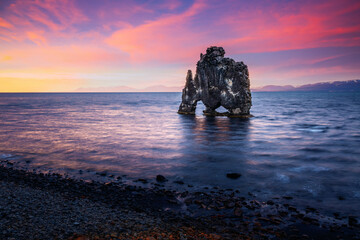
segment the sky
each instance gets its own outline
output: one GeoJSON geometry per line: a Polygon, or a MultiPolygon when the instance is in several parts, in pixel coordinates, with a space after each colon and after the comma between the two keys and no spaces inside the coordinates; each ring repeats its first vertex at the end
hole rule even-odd
{"type": "Polygon", "coordinates": [[[120,89],[124,86],[141,89],[157,85],[180,88],[184,85],[187,69],[195,70],[200,53],[204,53],[209,46],[223,46],[227,56],[243,62],[248,65],[252,88],[267,85],[299,85],[319,82],[360,79],[360,0],[303,0],[299,1],[285,0],[242,1],[238,0],[97,0],[0,0],[0,92],[43,92],[96,91],[120,89]]]}

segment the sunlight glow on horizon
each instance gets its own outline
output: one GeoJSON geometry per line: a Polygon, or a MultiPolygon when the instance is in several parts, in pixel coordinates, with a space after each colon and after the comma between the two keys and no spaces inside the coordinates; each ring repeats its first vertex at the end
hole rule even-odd
{"type": "Polygon", "coordinates": [[[183,87],[187,69],[195,70],[200,53],[204,53],[207,47],[214,45],[223,46],[227,57],[231,57],[248,65],[252,87],[274,84],[279,85],[298,85],[317,82],[356,79],[360,78],[360,4],[357,0],[333,1],[259,1],[247,2],[227,0],[220,2],[213,0],[171,1],[125,1],[107,0],[101,1],[89,0],[30,0],[25,2],[18,0],[3,0],[0,4],[0,92],[11,92],[76,91],[80,89],[90,89],[94,91],[104,88],[126,86],[139,89],[157,85],[183,87]]]}

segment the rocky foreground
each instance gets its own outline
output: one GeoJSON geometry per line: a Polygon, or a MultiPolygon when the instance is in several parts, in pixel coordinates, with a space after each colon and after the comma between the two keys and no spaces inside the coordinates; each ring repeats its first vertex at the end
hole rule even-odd
{"type": "MultiPolygon", "coordinates": [[[[11,167],[0,166],[0,239],[182,239],[360,239],[360,226],[354,216],[340,216],[328,217],[322,216],[315,208],[298,209],[292,205],[292,196],[285,196],[262,202],[257,201],[250,192],[247,198],[240,196],[238,191],[217,189],[212,189],[202,192],[179,192],[163,189],[162,184],[165,178],[158,176],[156,186],[151,189],[127,185],[120,182],[107,184],[96,182],[87,182],[66,178],[56,174],[47,175],[12,169],[11,167]]],[[[146,182],[145,178],[137,181],[146,182]]]]}

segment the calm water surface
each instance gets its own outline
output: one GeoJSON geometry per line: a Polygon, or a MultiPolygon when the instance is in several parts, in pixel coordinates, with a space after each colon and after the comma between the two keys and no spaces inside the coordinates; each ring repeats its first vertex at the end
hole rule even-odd
{"type": "Polygon", "coordinates": [[[281,93],[253,93],[253,102],[252,113],[255,117],[248,120],[235,119],[224,117],[206,117],[201,114],[203,107],[199,105],[196,116],[185,116],[176,114],[181,98],[181,93],[105,93],[83,94],[0,94],[0,160],[11,160],[23,168],[66,173],[86,178],[97,177],[96,172],[105,172],[116,175],[126,174],[128,179],[143,178],[154,178],[157,174],[161,174],[173,180],[182,180],[195,188],[216,186],[237,189],[241,192],[253,192],[260,198],[287,195],[295,196],[297,205],[311,205],[322,209],[347,213],[360,212],[360,93],[309,93],[283,92],[281,93]],[[237,172],[243,175],[235,181],[225,177],[228,172],[237,172]],[[85,173],[78,174],[80,169],[85,173]]]}

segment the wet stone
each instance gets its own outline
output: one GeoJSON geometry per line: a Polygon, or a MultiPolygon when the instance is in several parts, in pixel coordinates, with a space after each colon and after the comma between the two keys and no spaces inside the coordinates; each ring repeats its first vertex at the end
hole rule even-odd
{"type": "Polygon", "coordinates": [[[293,197],[289,196],[283,196],[284,199],[289,200],[293,199],[293,197]]]}
{"type": "Polygon", "coordinates": [[[164,182],[169,181],[162,175],[157,175],[156,177],[156,181],[160,182],[164,182]]]}
{"type": "Polygon", "coordinates": [[[232,179],[237,179],[241,177],[241,174],[237,173],[230,173],[226,174],[226,177],[232,179]]]}
{"type": "Polygon", "coordinates": [[[355,226],[359,223],[358,222],[355,216],[349,216],[348,218],[348,222],[349,226],[355,226]]]}
{"type": "Polygon", "coordinates": [[[338,200],[345,200],[345,197],[341,196],[338,196],[338,200]]]}

